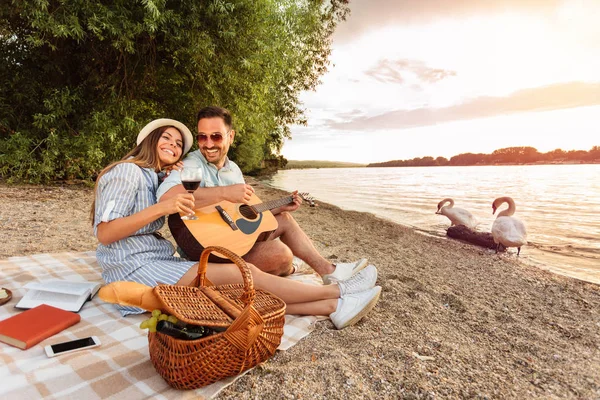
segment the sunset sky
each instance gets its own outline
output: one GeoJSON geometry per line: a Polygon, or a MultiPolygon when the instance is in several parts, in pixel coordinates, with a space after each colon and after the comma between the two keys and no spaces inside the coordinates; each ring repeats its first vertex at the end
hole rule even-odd
{"type": "Polygon", "coordinates": [[[514,146],[533,146],[543,153],[557,148],[588,150],[600,141],[600,0],[505,0],[499,1],[463,0],[352,0],[350,17],[339,26],[334,36],[330,68],[316,92],[303,93],[301,98],[307,111],[308,125],[292,127],[292,140],[287,140],[281,153],[289,160],[333,160],[365,163],[428,156],[448,158],[459,153],[478,152],[489,153],[496,149],[514,146]]]}

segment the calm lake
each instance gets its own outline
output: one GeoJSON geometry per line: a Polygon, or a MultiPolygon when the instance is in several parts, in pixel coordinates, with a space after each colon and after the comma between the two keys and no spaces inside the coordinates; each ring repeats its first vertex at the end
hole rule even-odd
{"type": "MultiPolygon", "coordinates": [[[[447,197],[455,199],[455,206],[469,210],[479,221],[478,231],[490,231],[496,215],[492,215],[492,201],[499,196],[510,196],[516,201],[516,216],[526,224],[529,244],[521,249],[520,260],[551,271],[600,284],[600,164],[580,164],[576,165],[538,165],[516,166],[370,168],[284,170],[265,180],[266,184],[283,190],[309,192],[317,200],[336,205],[344,209],[368,212],[410,227],[427,234],[444,237],[450,222],[446,217],[435,214],[438,202],[447,197]]],[[[516,249],[511,247],[509,256],[516,257],[516,249]]]]}

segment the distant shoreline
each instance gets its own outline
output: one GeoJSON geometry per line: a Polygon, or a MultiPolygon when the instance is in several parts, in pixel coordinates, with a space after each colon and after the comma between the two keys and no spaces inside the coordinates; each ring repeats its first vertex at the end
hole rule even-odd
{"type": "Polygon", "coordinates": [[[432,156],[418,157],[407,160],[393,160],[375,163],[371,163],[367,166],[377,167],[390,166],[461,166],[484,165],[523,165],[575,163],[575,164],[596,163],[600,162],[600,146],[594,146],[589,151],[581,150],[573,150],[565,151],[561,149],[557,149],[545,153],[541,153],[533,147],[527,146],[521,146],[498,149],[489,154],[481,153],[463,153],[453,156],[449,159],[440,156],[434,159],[432,156]]]}
{"type": "Polygon", "coordinates": [[[527,165],[579,165],[588,164],[592,165],[596,164],[600,164],[600,160],[586,161],[582,160],[576,161],[562,161],[542,162],[520,163],[505,163],[483,164],[461,165],[372,165],[380,163],[364,164],[350,163],[331,161],[308,160],[304,161],[293,160],[289,160],[287,166],[282,170],[321,168],[384,168],[423,167],[455,167],[474,166],[478,167],[493,166],[504,166],[527,165]]]}
{"type": "Polygon", "coordinates": [[[564,161],[542,162],[516,162],[510,163],[508,162],[504,163],[476,164],[454,165],[387,165],[375,165],[369,164],[365,166],[367,167],[424,167],[456,167],[473,166],[477,167],[492,166],[504,166],[527,165],[569,165],[600,164],[600,160],[586,161],[580,160],[582,161],[564,161]]]}
{"type": "Polygon", "coordinates": [[[313,160],[305,160],[301,161],[297,160],[289,160],[283,170],[292,169],[299,169],[322,168],[356,168],[365,167],[369,164],[352,163],[348,162],[335,161],[313,160]]]}

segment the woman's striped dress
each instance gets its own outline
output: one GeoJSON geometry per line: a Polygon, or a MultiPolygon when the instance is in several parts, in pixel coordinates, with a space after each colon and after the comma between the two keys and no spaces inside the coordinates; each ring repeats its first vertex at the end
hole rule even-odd
{"type": "MultiPolygon", "coordinates": [[[[133,235],[108,245],[99,244],[96,253],[98,262],[102,269],[102,277],[108,283],[115,281],[134,281],[150,286],[155,286],[160,283],[174,284],[196,263],[175,257],[172,244],[156,232],[164,225],[165,218],[161,217],[140,229],[133,235]]],[[[132,163],[122,163],[115,166],[101,177],[96,195],[94,233],[97,234],[98,224],[134,214],[156,203],[156,192],[158,185],[158,176],[152,169],[141,168],[132,163]]],[[[117,306],[123,315],[143,312],[143,310],[133,307],[117,306]]]]}

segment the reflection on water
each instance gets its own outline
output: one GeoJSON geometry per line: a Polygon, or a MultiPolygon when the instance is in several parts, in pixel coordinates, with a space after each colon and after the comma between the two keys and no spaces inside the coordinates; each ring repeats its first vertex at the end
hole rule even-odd
{"type": "Polygon", "coordinates": [[[600,283],[600,165],[552,165],[452,167],[368,168],[289,170],[280,171],[264,183],[288,191],[297,189],[309,192],[318,200],[333,204],[345,209],[368,212],[443,238],[450,221],[445,217],[434,214],[439,201],[446,197],[454,198],[456,207],[468,209],[481,222],[477,230],[490,231],[494,218],[491,205],[495,197],[510,196],[516,201],[516,216],[527,225],[529,245],[521,250],[521,259],[558,273],[600,283]]]}

